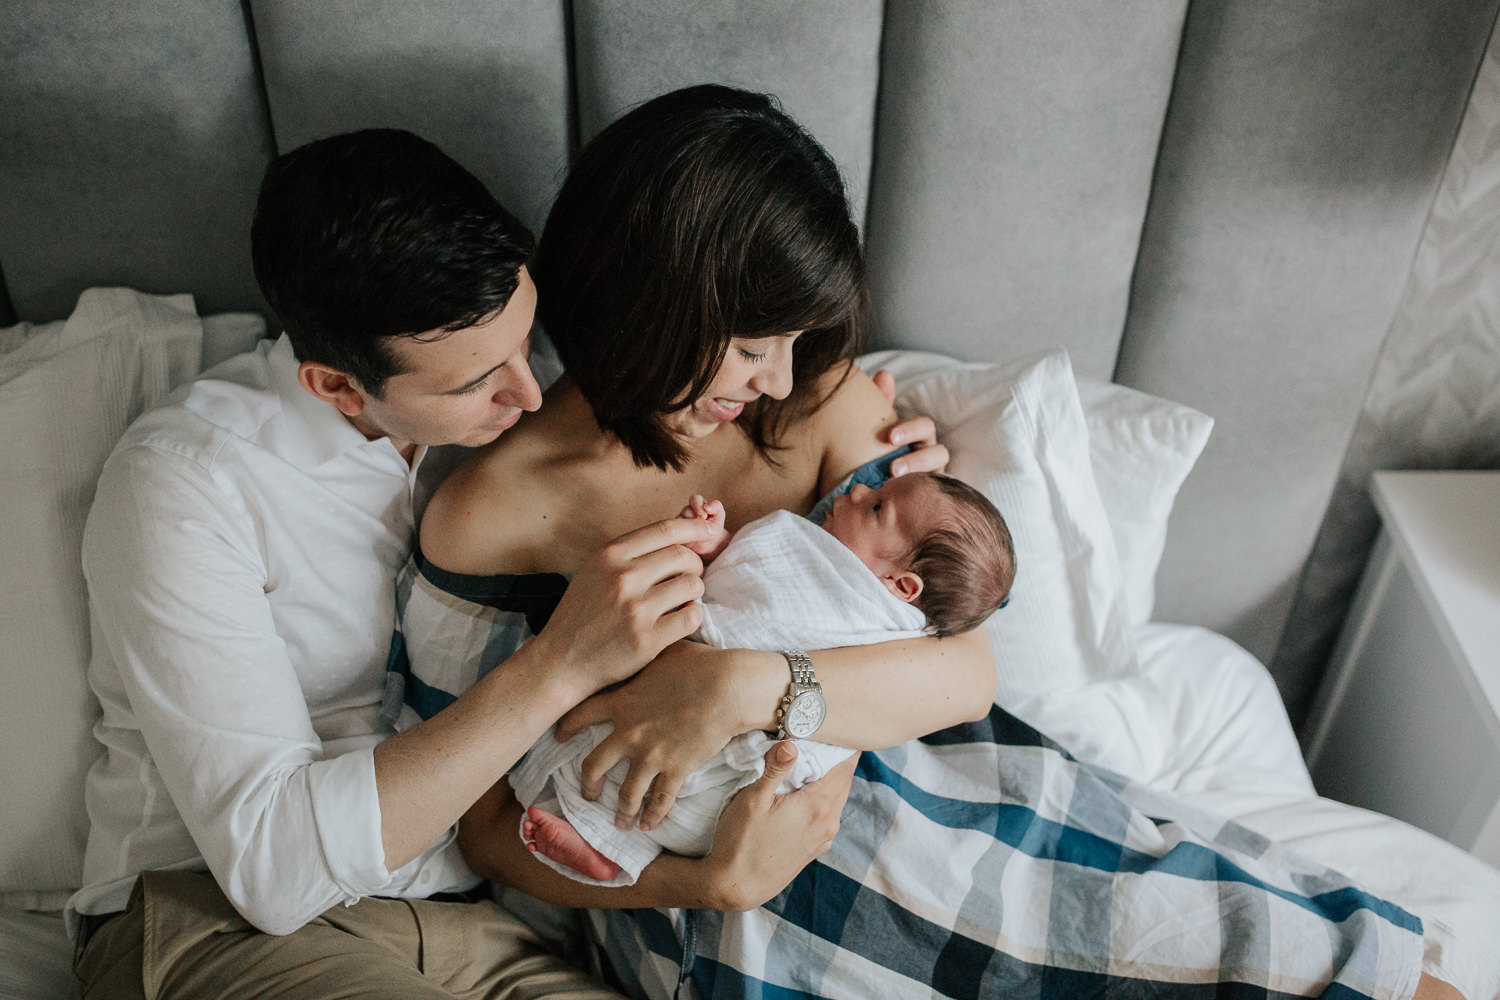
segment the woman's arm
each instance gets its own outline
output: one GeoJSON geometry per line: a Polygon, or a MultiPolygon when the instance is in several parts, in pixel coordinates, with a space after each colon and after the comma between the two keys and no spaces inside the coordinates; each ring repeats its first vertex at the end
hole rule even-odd
{"type": "MultiPolygon", "coordinates": [[[[790,673],[786,659],[777,653],[751,650],[715,650],[689,641],[674,644],[625,685],[590,698],[562,717],[556,735],[563,741],[593,722],[613,722],[614,730],[583,763],[581,786],[585,798],[598,799],[609,771],[623,758],[632,762],[616,805],[616,821],[651,829],[665,818],[685,777],[740,733],[772,728],[776,707],[788,688],[790,673]]],[[[992,705],[998,679],[987,636],[981,628],[947,639],[926,637],[810,652],[827,704],[827,716],[815,739],[855,749],[881,749],[987,715],[992,705]]]]}
{"type": "Polygon", "coordinates": [[[785,796],[775,792],[797,757],[794,745],[780,742],[768,751],[764,775],[734,796],[720,818],[709,855],[697,860],[664,853],[646,866],[636,884],[626,887],[600,887],[571,880],[533,858],[518,834],[522,810],[504,779],[477,801],[460,822],[458,842],[471,869],[485,877],[519,889],[539,899],[562,905],[593,908],[678,907],[739,911],[757,907],[777,894],[808,864],[827,850],[835,837],[855,766],[853,758],[832,769],[824,778],[785,796]]]}

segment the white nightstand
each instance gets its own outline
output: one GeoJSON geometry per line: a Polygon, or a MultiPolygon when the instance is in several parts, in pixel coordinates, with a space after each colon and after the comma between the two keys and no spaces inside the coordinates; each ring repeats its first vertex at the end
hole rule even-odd
{"type": "Polygon", "coordinates": [[[1427,830],[1500,867],[1500,472],[1377,472],[1372,493],[1384,524],[1306,731],[1305,750],[1314,782],[1322,795],[1385,813],[1427,830]]]}

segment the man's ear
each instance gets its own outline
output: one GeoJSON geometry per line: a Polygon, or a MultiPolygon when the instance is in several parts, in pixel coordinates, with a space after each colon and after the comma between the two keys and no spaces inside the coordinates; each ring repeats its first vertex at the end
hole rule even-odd
{"type": "Polygon", "coordinates": [[[905,603],[913,603],[922,592],[923,588],[923,582],[917,574],[908,570],[901,570],[886,575],[881,579],[893,595],[905,603]]]}
{"type": "Polygon", "coordinates": [[[365,407],[366,397],[353,378],[346,373],[317,362],[305,361],[298,366],[298,381],[305,390],[314,396],[337,407],[346,417],[353,418],[358,416],[365,407]]]}

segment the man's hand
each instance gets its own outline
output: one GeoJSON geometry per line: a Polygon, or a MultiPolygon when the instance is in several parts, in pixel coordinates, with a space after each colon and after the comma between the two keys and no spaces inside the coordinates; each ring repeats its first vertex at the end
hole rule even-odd
{"type": "Polygon", "coordinates": [[[632,675],[670,644],[690,634],[702,623],[702,608],[696,602],[702,593],[702,561],[688,546],[706,541],[714,531],[710,522],[697,519],[673,518],[642,527],[614,539],[577,571],[547,625],[532,643],[541,646],[553,662],[576,673],[589,693],[632,675]]]}
{"type": "Polygon", "coordinates": [[[840,817],[850,789],[859,754],[832,768],[823,778],[784,796],[775,792],[797,758],[796,746],[780,741],[767,752],[765,774],[735,795],[721,816],[709,855],[704,860],[711,909],[741,911],[756,908],[775,896],[810,863],[829,849],[838,831],[840,817]]]}
{"type": "MultiPolygon", "coordinates": [[[[937,442],[935,425],[929,417],[921,416],[897,423],[888,432],[888,441],[894,448],[910,443],[914,450],[895,460],[891,465],[892,476],[900,476],[912,472],[943,472],[950,458],[947,448],[937,442]]],[[[872,376],[872,380],[890,403],[895,401],[895,380],[890,371],[882,369],[872,376]]]]}

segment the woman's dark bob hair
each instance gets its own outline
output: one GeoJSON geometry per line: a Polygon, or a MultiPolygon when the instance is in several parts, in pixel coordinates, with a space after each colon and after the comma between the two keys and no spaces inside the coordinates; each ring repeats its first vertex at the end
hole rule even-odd
{"type": "Polygon", "coordinates": [[[534,268],[542,324],[601,427],[626,444],[638,465],[680,469],[686,458],[681,440],[666,427],[665,416],[688,406],[709,388],[733,337],[761,337],[806,331],[795,346],[793,393],[783,402],[765,397],[746,409],[737,423],[767,457],[790,425],[822,405],[818,378],[855,351],[866,319],[867,293],[861,250],[838,170],[826,151],[767,95],[704,84],[662,95],[631,110],[599,134],[581,152],[556,199],[539,242],[534,268]]]}

